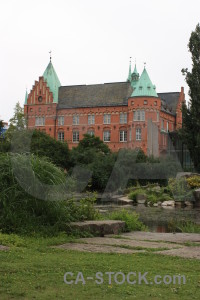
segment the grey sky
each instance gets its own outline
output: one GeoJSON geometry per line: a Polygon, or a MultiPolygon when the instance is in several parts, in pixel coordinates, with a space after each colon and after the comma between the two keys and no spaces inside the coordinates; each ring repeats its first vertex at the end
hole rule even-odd
{"type": "Polygon", "coordinates": [[[147,69],[151,79],[157,88],[157,92],[179,91],[182,85],[187,91],[187,87],[181,72],[182,67],[191,67],[191,61],[187,46],[191,32],[200,20],[200,0],[194,0],[122,0],[26,0],[0,0],[0,74],[1,90],[0,101],[1,105],[0,118],[7,121],[13,116],[13,108],[18,100],[23,106],[26,86],[29,92],[36,79],[42,75],[49,61],[49,50],[52,50],[52,61],[62,85],[88,84],[108,82],[123,81],[127,79],[128,72],[129,56],[137,59],[137,67],[140,75],[143,69],[143,63],[147,61],[147,69]]]}

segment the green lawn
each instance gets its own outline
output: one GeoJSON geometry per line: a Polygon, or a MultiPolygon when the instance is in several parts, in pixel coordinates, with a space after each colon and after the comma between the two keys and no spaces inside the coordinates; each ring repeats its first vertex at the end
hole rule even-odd
{"type": "Polygon", "coordinates": [[[71,241],[64,235],[54,238],[24,238],[12,235],[9,236],[0,234],[0,244],[6,245],[10,245],[10,252],[0,251],[0,299],[96,299],[107,299],[111,300],[124,299],[164,299],[168,300],[179,299],[183,300],[194,299],[200,299],[200,262],[197,260],[190,260],[157,255],[150,252],[146,254],[142,253],[138,254],[109,254],[83,253],[50,248],[51,245],[60,244],[71,241]],[[74,273],[74,281],[79,271],[83,273],[84,277],[93,276],[97,272],[122,272],[127,275],[130,272],[150,272],[146,279],[151,279],[156,275],[175,275],[180,274],[186,276],[186,285],[159,285],[152,284],[131,285],[127,284],[118,285],[114,283],[109,286],[107,277],[104,278],[106,282],[98,286],[94,281],[88,280],[85,285],[79,284],[68,285],[64,283],[63,277],[66,272],[70,272],[74,273]]]}

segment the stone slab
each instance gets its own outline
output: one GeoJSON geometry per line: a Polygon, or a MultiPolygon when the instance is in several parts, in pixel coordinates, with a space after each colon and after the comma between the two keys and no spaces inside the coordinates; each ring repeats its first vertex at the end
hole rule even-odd
{"type": "Polygon", "coordinates": [[[106,234],[118,234],[124,231],[125,227],[125,223],[124,221],[112,220],[104,220],[102,221],[92,221],[78,222],[74,222],[70,223],[70,229],[73,230],[81,231],[85,231],[100,235],[100,236],[104,236],[106,234]]]}

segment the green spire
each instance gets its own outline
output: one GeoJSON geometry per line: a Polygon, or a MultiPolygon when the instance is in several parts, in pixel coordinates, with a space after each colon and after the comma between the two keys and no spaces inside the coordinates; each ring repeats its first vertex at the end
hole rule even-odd
{"type": "Polygon", "coordinates": [[[130,57],[129,70],[127,81],[127,82],[131,82],[131,57],[130,57]]]}
{"type": "Polygon", "coordinates": [[[131,75],[131,85],[134,89],[139,79],[139,74],[136,67],[136,63],[134,69],[134,70],[132,74],[131,75]]]}
{"type": "Polygon", "coordinates": [[[136,63],[134,68],[133,75],[135,73],[136,74],[140,74],[137,72],[136,63]]]}
{"type": "Polygon", "coordinates": [[[50,57],[50,61],[43,75],[44,79],[47,83],[47,84],[50,89],[50,90],[53,94],[53,101],[54,103],[58,103],[58,90],[61,85],[61,84],[53,66],[50,57]]]}
{"type": "Polygon", "coordinates": [[[28,95],[27,90],[26,88],[25,98],[25,102],[23,103],[27,104],[28,95]]]}
{"type": "Polygon", "coordinates": [[[131,96],[133,97],[142,96],[158,97],[157,92],[156,94],[156,89],[155,85],[153,85],[150,79],[145,67],[144,68],[144,69],[139,80],[136,85],[134,90],[131,96]]]}

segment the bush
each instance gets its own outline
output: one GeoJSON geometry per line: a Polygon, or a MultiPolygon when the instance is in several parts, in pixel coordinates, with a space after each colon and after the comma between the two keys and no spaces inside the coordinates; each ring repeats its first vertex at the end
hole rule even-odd
{"type": "Polygon", "coordinates": [[[139,217],[137,213],[128,211],[124,209],[120,211],[118,211],[112,212],[112,213],[108,215],[108,219],[113,220],[120,220],[125,222],[125,231],[144,231],[147,229],[145,225],[140,221],[139,222],[139,217]]]}
{"type": "Polygon", "coordinates": [[[190,220],[185,220],[179,221],[175,219],[171,219],[168,224],[168,228],[169,232],[175,232],[192,233],[200,233],[200,225],[199,225],[195,223],[190,220]]]}
{"type": "Polygon", "coordinates": [[[140,188],[137,189],[129,193],[128,198],[132,200],[133,200],[134,203],[137,203],[137,197],[139,194],[144,195],[146,195],[146,191],[140,188]]]}
{"type": "Polygon", "coordinates": [[[147,202],[150,202],[151,205],[158,202],[159,200],[158,201],[158,196],[154,194],[151,194],[147,195],[147,202]]]}
{"type": "Polygon", "coordinates": [[[178,179],[176,178],[170,178],[168,182],[168,185],[171,192],[175,200],[179,201],[183,201],[187,200],[189,201],[193,201],[193,193],[191,188],[187,182],[186,178],[184,177],[182,177],[178,179]]]}
{"type": "Polygon", "coordinates": [[[200,174],[199,176],[197,175],[196,175],[188,178],[186,178],[186,180],[188,184],[192,189],[199,188],[200,188],[200,174]]]}
{"type": "MultiPolygon", "coordinates": [[[[91,213],[91,204],[88,206],[85,199],[80,205],[78,205],[72,200],[64,200],[66,193],[66,176],[64,172],[47,160],[33,155],[30,156],[30,161],[32,169],[30,173],[27,155],[17,154],[13,155],[5,154],[0,154],[0,191],[1,195],[0,202],[0,230],[7,233],[14,232],[38,232],[42,231],[48,235],[66,229],[66,223],[83,219],[83,202],[84,204],[84,218],[95,217],[91,213]],[[45,200],[42,200],[30,193],[32,187],[37,194],[39,191],[45,200]],[[34,183],[30,182],[31,179],[40,179],[40,187],[34,188],[34,183]],[[18,179],[16,178],[13,166],[13,162],[18,164],[18,179]],[[49,185],[48,186],[47,190],[43,189],[43,184],[49,185]],[[18,181],[19,179],[24,181],[21,186],[18,181]],[[51,187],[55,187],[52,194],[51,187]],[[30,174],[33,176],[26,180],[30,174]],[[55,196],[55,201],[51,200],[55,196]]],[[[74,182],[73,179],[68,178],[68,188],[73,189],[74,182]]]]}
{"type": "Polygon", "coordinates": [[[93,220],[101,218],[98,212],[95,208],[94,205],[96,201],[96,194],[89,193],[88,192],[87,197],[81,199],[80,202],[79,211],[79,215],[80,219],[84,221],[85,220],[93,220]]]}

